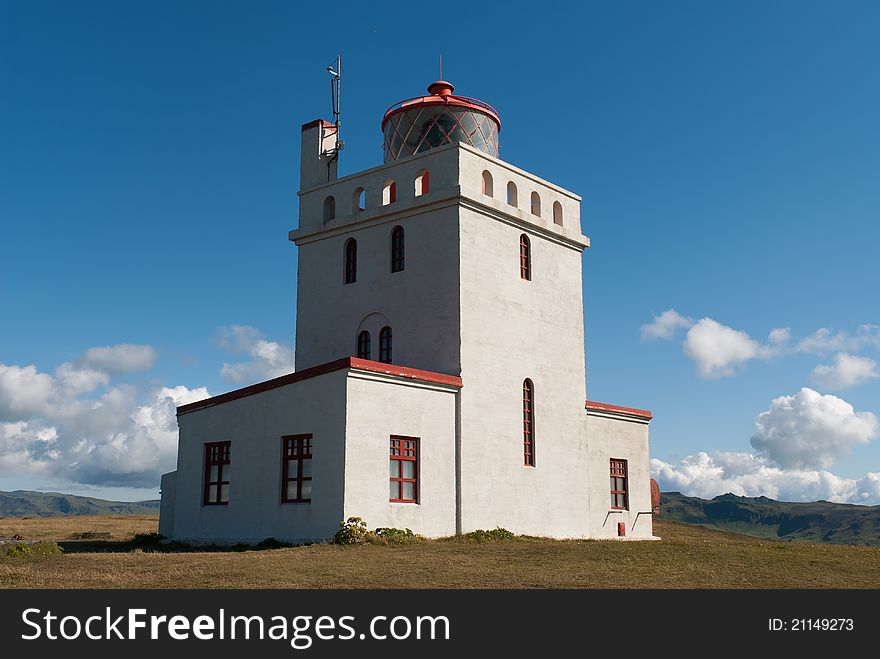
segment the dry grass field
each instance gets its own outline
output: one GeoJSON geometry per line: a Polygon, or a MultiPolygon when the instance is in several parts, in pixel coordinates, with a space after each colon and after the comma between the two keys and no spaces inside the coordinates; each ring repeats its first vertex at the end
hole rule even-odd
{"type": "Polygon", "coordinates": [[[0,556],[0,587],[16,588],[546,588],[880,588],[880,548],[778,542],[719,532],[672,522],[656,522],[656,533],[664,538],[659,542],[557,541],[540,539],[479,543],[453,539],[402,544],[353,546],[317,545],[290,548],[240,551],[146,551],[132,547],[133,534],[156,532],[156,516],[84,517],[0,519],[0,538],[18,533],[26,538],[58,541],[65,552],[46,556],[0,556]]]}

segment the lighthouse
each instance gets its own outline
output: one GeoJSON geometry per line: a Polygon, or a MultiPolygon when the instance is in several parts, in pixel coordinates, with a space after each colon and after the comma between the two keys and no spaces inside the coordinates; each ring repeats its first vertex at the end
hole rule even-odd
{"type": "Polygon", "coordinates": [[[268,536],[295,542],[325,539],[349,516],[361,516],[372,526],[408,528],[430,538],[501,526],[519,534],[565,538],[652,539],[648,431],[652,415],[648,410],[586,400],[582,263],[589,240],[581,231],[581,197],[500,158],[501,115],[490,103],[456,94],[454,85],[441,79],[427,86],[427,94],[395,103],[381,116],[382,163],[363,171],[339,177],[339,123],[317,120],[302,125],[298,227],[288,233],[298,252],[294,373],[178,408],[180,438],[177,470],[162,477],[161,534],[189,542],[257,542],[268,536]]]}

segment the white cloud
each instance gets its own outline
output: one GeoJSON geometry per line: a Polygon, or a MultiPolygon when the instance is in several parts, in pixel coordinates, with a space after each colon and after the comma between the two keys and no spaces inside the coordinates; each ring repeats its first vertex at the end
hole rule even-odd
{"type": "Polygon", "coordinates": [[[845,331],[832,332],[830,328],[820,328],[810,335],[797,342],[796,351],[814,354],[827,354],[844,351],[853,352],[869,347],[880,348],[880,325],[864,324],[858,327],[855,334],[851,334],[845,331]]]}
{"type": "MultiPolygon", "coordinates": [[[[716,378],[732,375],[747,362],[756,358],[768,359],[778,353],[774,346],[761,345],[746,333],[726,326],[710,318],[703,318],[691,327],[687,333],[683,346],[684,353],[695,362],[701,377],[716,378]]],[[[778,341],[783,330],[775,330],[770,334],[778,341]]]]}
{"type": "Polygon", "coordinates": [[[860,479],[843,478],[825,470],[784,469],[770,464],[765,458],[747,453],[716,453],[712,455],[702,452],[684,458],[675,464],[656,459],[651,460],[652,473],[663,491],[679,491],[686,495],[710,498],[727,493],[751,497],[764,496],[781,501],[804,501],[825,500],[843,503],[880,505],[880,472],[870,472],[860,479]]]}
{"type": "Polygon", "coordinates": [[[252,358],[248,361],[223,364],[220,373],[227,380],[234,383],[251,382],[274,378],[294,371],[294,355],[292,349],[279,343],[266,340],[255,327],[232,325],[220,328],[219,345],[232,354],[245,354],[252,358]]]}
{"type": "Polygon", "coordinates": [[[805,386],[797,394],[778,397],[772,401],[769,409],[759,414],[755,420],[756,431],[751,440],[751,445],[771,462],[784,469],[827,469],[839,458],[848,455],[855,446],[868,443],[880,434],[880,420],[871,412],[856,412],[851,404],[833,395],[823,395],[805,386]]]}
{"type": "Polygon", "coordinates": [[[846,389],[880,377],[877,364],[873,359],[839,352],[835,357],[833,365],[817,365],[811,373],[811,377],[814,382],[831,389],[846,389]]]}
{"type": "Polygon", "coordinates": [[[89,349],[77,359],[77,364],[86,368],[116,374],[150,370],[155,363],[157,356],[155,349],[150,345],[118,344],[117,345],[93,347],[89,349]]]}
{"type": "Polygon", "coordinates": [[[769,334],[769,342],[775,346],[783,346],[789,343],[792,338],[792,334],[790,328],[773,328],[769,334]]]}
{"type": "Polygon", "coordinates": [[[655,315],[652,322],[641,326],[641,334],[642,340],[665,339],[672,339],[679,329],[687,328],[693,326],[693,321],[689,318],[684,317],[674,309],[668,309],[659,315],[655,315]]]}
{"type": "MultiPolygon", "coordinates": [[[[40,372],[35,366],[0,365],[0,476],[15,477],[38,475],[57,482],[132,487],[157,487],[160,474],[175,467],[177,441],[176,406],[210,396],[205,388],[164,387],[145,390],[142,386],[127,384],[112,386],[110,377],[106,372],[92,368],[95,361],[79,360],[74,363],[62,363],[53,374],[40,372]]],[[[146,364],[143,360],[121,358],[113,367],[118,371],[146,364]]],[[[87,351],[85,355],[129,355],[127,350],[106,352],[87,351]]]]}

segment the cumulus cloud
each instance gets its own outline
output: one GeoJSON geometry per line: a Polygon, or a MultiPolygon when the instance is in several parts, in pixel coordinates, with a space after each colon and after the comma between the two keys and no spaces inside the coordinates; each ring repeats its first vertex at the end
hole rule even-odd
{"type": "Polygon", "coordinates": [[[848,455],[853,447],[867,443],[880,436],[880,422],[874,414],[856,411],[849,403],[835,396],[820,394],[808,388],[804,388],[794,395],[778,397],[771,402],[769,409],[759,414],[755,420],[756,431],[750,442],[757,452],[700,452],[674,462],[651,459],[652,473],[663,489],[680,491],[688,495],[709,498],[729,492],[741,496],[766,496],[777,500],[806,501],[821,499],[832,501],[875,505],[880,503],[880,472],[870,472],[858,480],[841,477],[828,470],[838,458],[848,455]]]}
{"type": "Polygon", "coordinates": [[[642,325],[641,330],[641,336],[643,340],[664,339],[669,339],[673,338],[679,329],[687,328],[693,325],[693,321],[689,318],[684,317],[674,309],[669,309],[659,314],[654,316],[652,322],[642,325]]]}
{"type": "Polygon", "coordinates": [[[77,363],[80,367],[115,374],[119,374],[150,370],[155,363],[157,356],[155,349],[150,345],[118,344],[117,345],[93,347],[87,350],[83,355],[78,358],[77,363]]]}
{"type": "Polygon", "coordinates": [[[279,343],[266,340],[260,331],[250,326],[233,325],[220,328],[218,345],[232,354],[243,354],[249,356],[250,360],[232,363],[225,362],[220,369],[221,376],[232,383],[254,382],[280,376],[294,371],[294,355],[292,349],[279,343]]]}
{"type": "Polygon", "coordinates": [[[746,453],[709,453],[701,452],[672,463],[657,459],[651,459],[652,474],[663,491],[679,491],[687,495],[710,498],[727,493],[750,497],[763,496],[782,501],[808,501],[823,500],[870,505],[880,505],[880,472],[870,472],[858,479],[843,478],[826,470],[786,469],[770,464],[766,458],[746,453]]]}
{"type": "Polygon", "coordinates": [[[86,351],[81,359],[61,364],[52,374],[40,371],[33,365],[24,366],[0,364],[0,476],[40,475],[57,482],[132,487],[157,487],[160,474],[174,468],[177,441],[175,406],[210,396],[204,387],[192,389],[183,386],[159,388],[128,384],[112,385],[110,374],[95,367],[105,360],[104,365],[121,372],[144,367],[154,359],[144,351],[113,346],[86,351]]]}
{"type": "MultiPolygon", "coordinates": [[[[710,318],[703,318],[691,327],[687,333],[683,346],[684,353],[694,361],[701,376],[709,378],[717,378],[732,375],[747,362],[756,358],[767,359],[777,354],[777,348],[771,345],[763,345],[754,340],[745,332],[731,328],[710,318]]],[[[773,330],[770,338],[777,344],[785,330],[773,330]]]]}
{"type": "Polygon", "coordinates": [[[778,397],[771,402],[769,409],[759,414],[755,420],[756,431],[751,440],[751,445],[773,463],[785,469],[821,469],[830,467],[838,458],[848,455],[855,446],[868,443],[880,434],[880,420],[871,412],[856,412],[851,404],[841,398],[831,395],[823,395],[805,386],[797,394],[778,397]]]}
{"type": "Polygon", "coordinates": [[[822,364],[813,369],[811,377],[814,382],[830,389],[846,389],[876,378],[880,378],[877,363],[871,358],[852,355],[847,353],[838,353],[835,357],[833,364],[828,365],[822,364]]]}

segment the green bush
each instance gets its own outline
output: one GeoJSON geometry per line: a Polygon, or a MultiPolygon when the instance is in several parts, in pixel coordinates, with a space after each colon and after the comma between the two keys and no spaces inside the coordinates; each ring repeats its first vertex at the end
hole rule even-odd
{"type": "Polygon", "coordinates": [[[370,541],[372,534],[368,531],[366,523],[362,518],[354,516],[340,523],[340,527],[334,537],[334,543],[341,545],[351,545],[364,544],[370,541]]]}
{"type": "Polygon", "coordinates": [[[375,529],[374,533],[379,537],[389,539],[396,539],[413,538],[417,536],[408,528],[404,529],[389,527],[380,527],[375,529]]]}
{"type": "Polygon", "coordinates": [[[60,553],[64,550],[54,542],[36,542],[34,543],[8,543],[0,545],[0,556],[7,557],[46,556],[60,553]]]}
{"type": "Polygon", "coordinates": [[[468,541],[476,542],[480,543],[489,542],[514,541],[518,538],[510,531],[501,527],[497,527],[492,530],[476,530],[462,535],[462,538],[468,541]]]}

